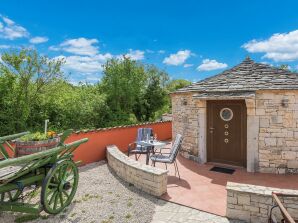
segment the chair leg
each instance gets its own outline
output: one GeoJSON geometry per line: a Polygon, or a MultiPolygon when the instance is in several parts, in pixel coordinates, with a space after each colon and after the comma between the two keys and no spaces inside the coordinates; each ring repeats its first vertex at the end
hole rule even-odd
{"type": "Polygon", "coordinates": [[[175,177],[176,175],[176,171],[177,171],[179,179],[180,181],[180,175],[178,167],[176,160],[174,161],[175,171],[175,177]]]}
{"type": "Polygon", "coordinates": [[[141,155],[140,153],[137,159],[138,161],[141,155]]]}
{"type": "Polygon", "coordinates": [[[165,163],[166,171],[167,169],[167,164],[165,163]]]}
{"type": "Polygon", "coordinates": [[[153,162],[153,166],[155,167],[155,161],[151,161],[153,162]]]}

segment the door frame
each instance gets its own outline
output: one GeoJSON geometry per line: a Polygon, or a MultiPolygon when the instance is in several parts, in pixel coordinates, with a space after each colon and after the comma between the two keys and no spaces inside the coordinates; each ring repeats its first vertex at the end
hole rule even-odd
{"type": "MultiPolygon", "coordinates": [[[[244,100],[207,100],[206,103],[206,132],[206,138],[207,162],[211,162],[212,150],[211,152],[213,140],[212,142],[212,137],[210,137],[209,130],[210,118],[213,114],[213,112],[211,109],[211,105],[217,103],[224,104],[233,103],[240,104],[241,106],[241,123],[240,123],[242,131],[241,132],[241,157],[242,161],[240,167],[244,167],[247,168],[247,112],[246,101],[244,100]]],[[[221,164],[226,165],[230,165],[235,166],[234,164],[224,163],[221,164]]]]}

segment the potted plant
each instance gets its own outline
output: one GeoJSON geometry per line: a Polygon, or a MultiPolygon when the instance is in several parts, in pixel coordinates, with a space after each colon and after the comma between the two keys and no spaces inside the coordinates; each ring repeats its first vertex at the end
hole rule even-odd
{"type": "Polygon", "coordinates": [[[31,154],[38,152],[47,150],[55,147],[59,144],[60,140],[60,137],[53,131],[48,131],[46,134],[44,133],[37,132],[28,134],[23,136],[17,140],[16,141],[15,156],[18,157],[31,154]]]}

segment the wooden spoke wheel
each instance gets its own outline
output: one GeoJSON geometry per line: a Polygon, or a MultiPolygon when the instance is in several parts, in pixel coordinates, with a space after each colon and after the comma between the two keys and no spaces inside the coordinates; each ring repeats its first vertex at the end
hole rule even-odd
{"type": "Polygon", "coordinates": [[[41,203],[45,211],[50,214],[56,214],[62,211],[66,207],[70,204],[76,192],[78,184],[78,180],[79,176],[78,173],[78,169],[76,165],[73,161],[69,160],[62,160],[54,165],[50,170],[43,181],[41,193],[41,203]]]}
{"type": "Polygon", "coordinates": [[[19,189],[15,189],[15,190],[8,191],[0,193],[0,201],[3,202],[9,202],[16,201],[18,199],[22,192],[23,191],[19,189]]]}

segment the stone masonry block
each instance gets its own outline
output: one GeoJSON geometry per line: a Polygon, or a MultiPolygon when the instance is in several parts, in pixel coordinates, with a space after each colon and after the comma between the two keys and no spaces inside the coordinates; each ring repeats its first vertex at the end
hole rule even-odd
{"type": "Polygon", "coordinates": [[[298,169],[298,160],[290,160],[289,162],[288,160],[287,167],[290,168],[298,169]]]}
{"type": "Polygon", "coordinates": [[[246,195],[242,194],[244,195],[239,195],[238,198],[238,204],[246,205],[250,205],[250,200],[251,200],[249,195],[246,195]]]}
{"type": "Polygon", "coordinates": [[[241,210],[232,209],[228,209],[227,212],[227,217],[231,219],[242,220],[246,220],[244,221],[250,222],[250,213],[249,211],[241,210]]]}

